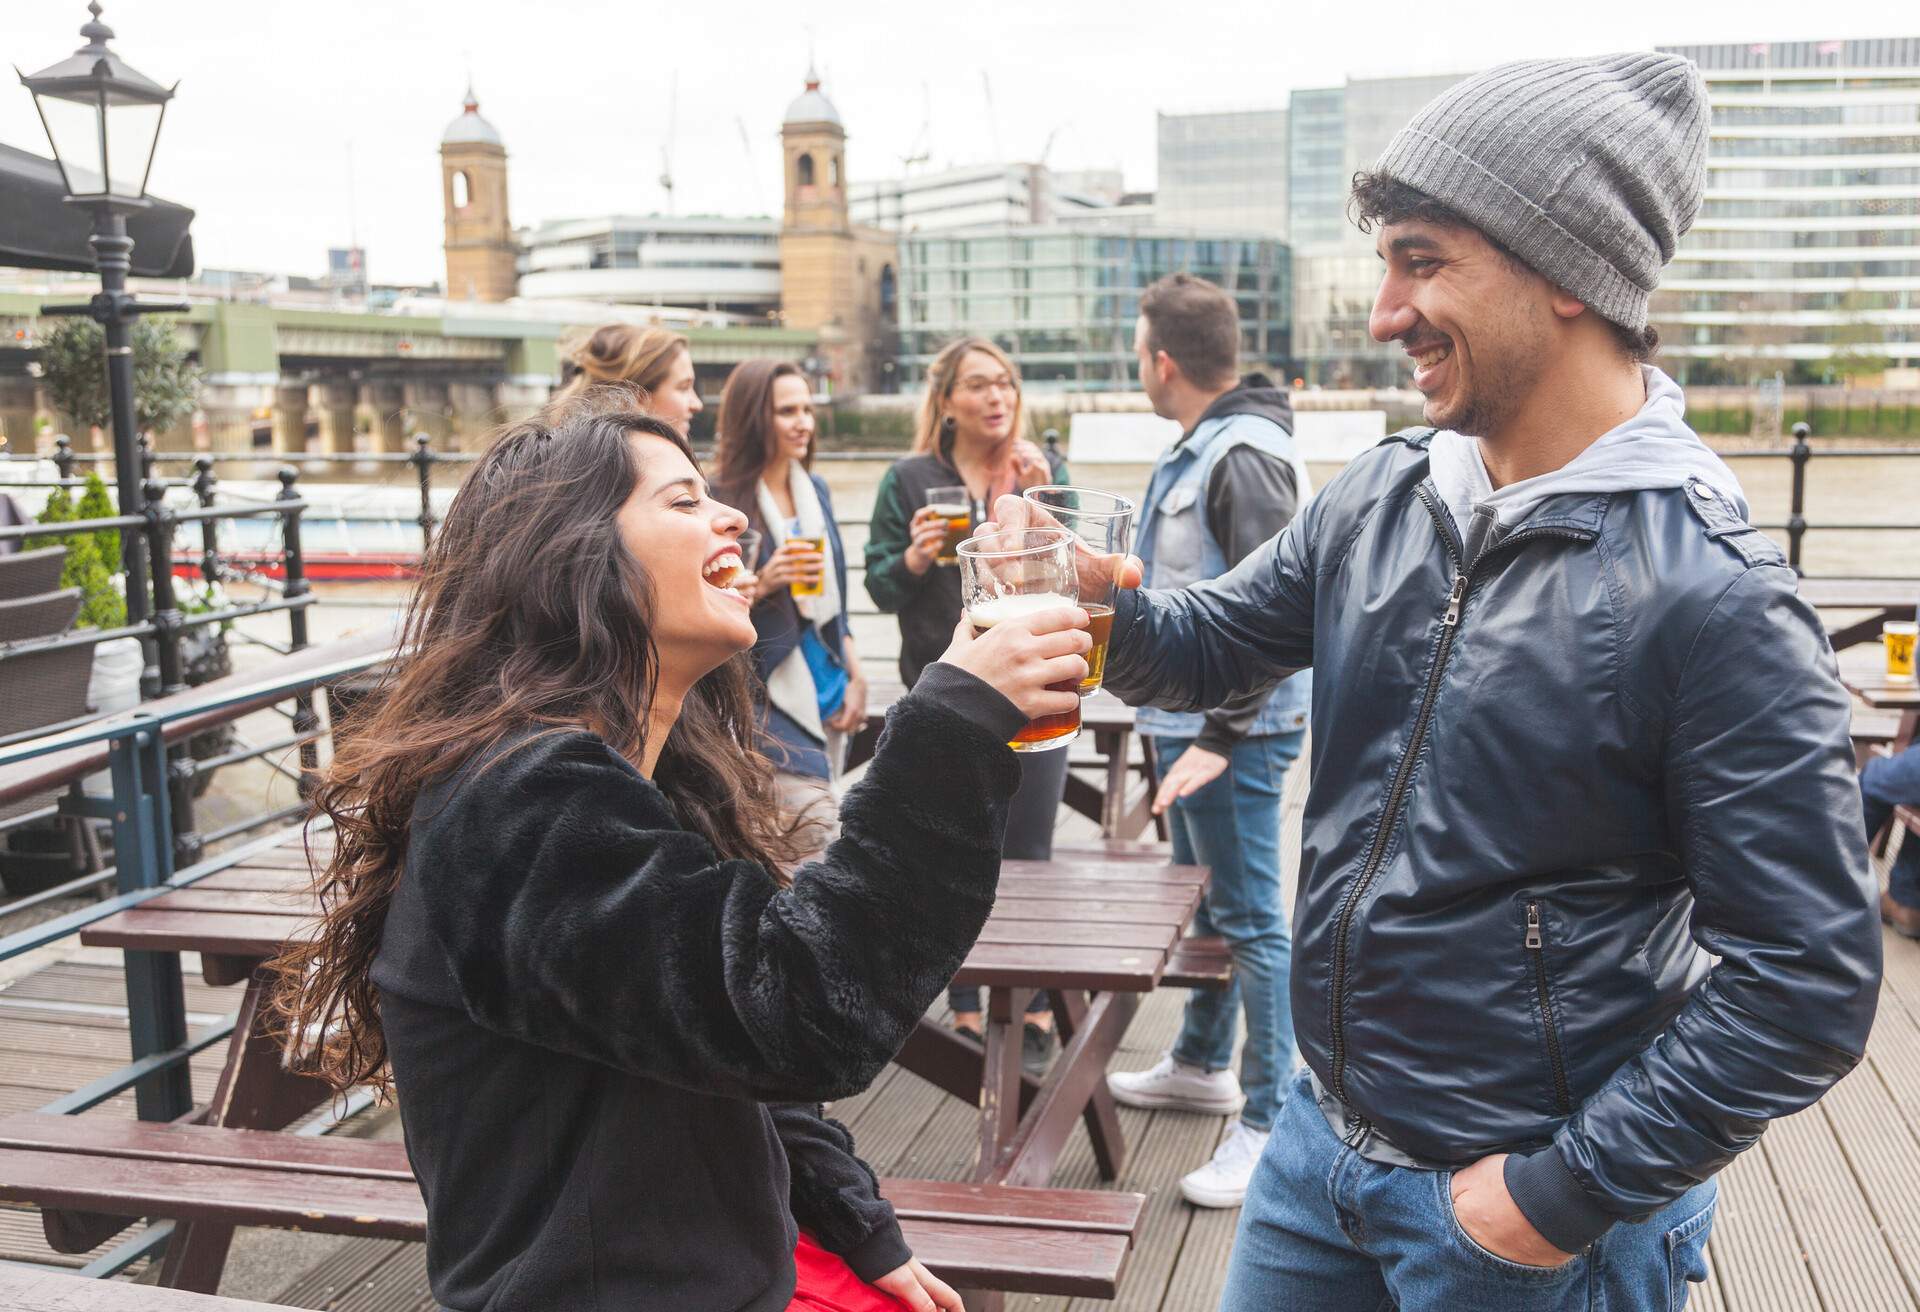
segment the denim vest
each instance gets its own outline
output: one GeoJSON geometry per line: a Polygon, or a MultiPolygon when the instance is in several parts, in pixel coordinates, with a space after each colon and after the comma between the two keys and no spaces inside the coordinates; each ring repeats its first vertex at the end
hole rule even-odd
{"type": "MultiPolygon", "coordinates": [[[[1214,466],[1229,450],[1246,444],[1284,461],[1295,467],[1303,506],[1309,490],[1290,435],[1276,423],[1256,415],[1236,414],[1201,423],[1187,440],[1161,455],[1156,463],[1142,507],[1135,550],[1145,565],[1144,587],[1155,589],[1176,588],[1221,575],[1229,567],[1224,553],[1207,523],[1206,496],[1214,466]]],[[[1275,687],[1247,736],[1292,733],[1306,728],[1311,701],[1311,671],[1302,671],[1275,687]]],[[[1136,711],[1136,730],[1147,735],[1192,738],[1204,727],[1204,714],[1142,707],[1136,711]]]]}

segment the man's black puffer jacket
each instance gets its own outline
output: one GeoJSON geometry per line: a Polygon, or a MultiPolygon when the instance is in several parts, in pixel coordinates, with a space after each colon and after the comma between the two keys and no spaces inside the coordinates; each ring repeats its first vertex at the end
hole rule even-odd
{"type": "Polygon", "coordinates": [[[1849,704],[1822,629],[1774,545],[1707,487],[1551,498],[1511,529],[1479,517],[1460,534],[1428,477],[1427,430],[1397,436],[1352,463],[1280,537],[1225,576],[1185,590],[1122,596],[1106,684],[1129,702],[1201,710],[1300,667],[1314,668],[1312,777],[1294,922],[1292,1002],[1299,1047],[1316,1077],[1350,1112],[1350,1143],[1378,1135],[1415,1160],[1456,1166],[1509,1150],[1508,1182],[1527,1217],[1560,1248],[1582,1248],[1617,1218],[1644,1214],[1677,1197],[1752,1143],[1769,1120],[1810,1104],[1859,1060],[1876,1005],[1881,945],[1848,736],[1849,704]]]}

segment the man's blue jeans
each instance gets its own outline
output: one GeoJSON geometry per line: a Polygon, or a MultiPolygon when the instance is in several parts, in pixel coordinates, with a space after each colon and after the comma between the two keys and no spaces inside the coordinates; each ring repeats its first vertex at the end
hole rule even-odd
{"type": "Polygon", "coordinates": [[[1291,1090],[1252,1180],[1242,1212],[1220,1306],[1221,1312],[1385,1312],[1571,1312],[1603,1307],[1641,1312],[1675,1312],[1685,1306],[1689,1283],[1706,1278],[1705,1250],[1717,1197],[1717,1184],[1710,1179],[1636,1224],[1618,1223],[1585,1252],[1557,1269],[1514,1264],[1480,1247],[1461,1229],[1452,1205],[1452,1173],[1381,1165],[1359,1156],[1333,1135],[1303,1071],[1291,1090]]]}
{"type": "MultiPolygon", "coordinates": [[[[1895,805],[1920,806],[1920,748],[1909,748],[1890,758],[1872,758],[1860,774],[1868,840],[1889,820],[1895,805]]],[[[1920,835],[1905,835],[1889,873],[1889,894],[1894,901],[1906,907],[1920,909],[1920,835]]]]}
{"type": "MultiPolygon", "coordinates": [[[[1244,1008],[1247,1032],[1241,1060],[1241,1081],[1248,1100],[1240,1118],[1250,1129],[1270,1130],[1294,1057],[1294,1034],[1289,1001],[1291,943],[1281,897],[1279,849],[1281,795],[1286,771],[1300,753],[1304,733],[1246,737],[1235,747],[1228,770],[1207,786],[1176,802],[1168,812],[1174,862],[1211,866],[1210,887],[1193,923],[1194,934],[1222,936],[1229,945],[1235,971],[1227,987],[1192,991],[1173,1054],[1178,1061],[1212,1071],[1228,1069],[1232,1062],[1237,1018],[1244,1008]]],[[[1193,739],[1157,736],[1151,740],[1161,776],[1193,739]]]]}

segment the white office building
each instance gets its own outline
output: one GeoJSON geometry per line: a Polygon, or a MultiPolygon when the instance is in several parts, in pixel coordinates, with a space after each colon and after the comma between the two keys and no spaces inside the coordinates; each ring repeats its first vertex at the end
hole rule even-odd
{"type": "Polygon", "coordinates": [[[763,319],[778,313],[781,303],[779,220],[611,215],[549,221],[520,233],[521,254],[518,296],[527,300],[584,301],[641,306],[677,307],[763,319]]]}
{"type": "Polygon", "coordinates": [[[1661,360],[1685,382],[1743,382],[1780,373],[1790,382],[1820,382],[1848,374],[1920,368],[1920,37],[1668,47],[1700,65],[1713,106],[1703,213],[1683,241],[1654,298],[1653,317],[1663,336],[1661,360]]]}

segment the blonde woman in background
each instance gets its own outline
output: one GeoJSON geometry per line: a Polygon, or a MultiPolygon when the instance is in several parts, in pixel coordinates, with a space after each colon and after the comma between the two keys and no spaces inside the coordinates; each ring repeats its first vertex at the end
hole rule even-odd
{"type": "Polygon", "coordinates": [[[704,408],[697,391],[687,338],[659,327],[615,323],[574,331],[559,343],[563,384],[555,399],[568,399],[598,385],[623,385],[643,393],[638,402],[645,411],[688,437],[693,416],[704,408]]]}

